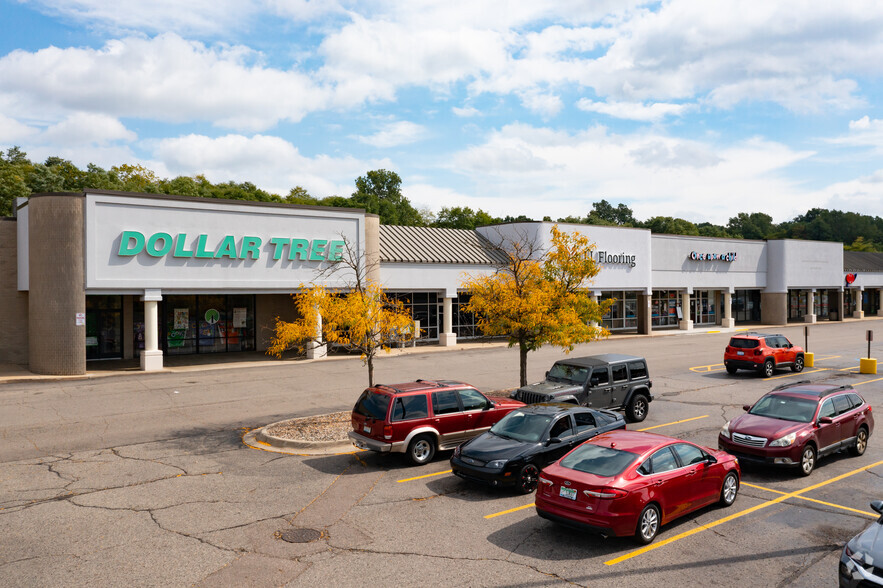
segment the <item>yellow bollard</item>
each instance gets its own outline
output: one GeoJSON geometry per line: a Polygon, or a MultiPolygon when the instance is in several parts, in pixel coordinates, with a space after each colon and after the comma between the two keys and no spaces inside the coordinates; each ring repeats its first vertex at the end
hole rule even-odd
{"type": "Polygon", "coordinates": [[[873,358],[860,358],[860,374],[877,374],[877,359],[873,358]]]}
{"type": "Polygon", "coordinates": [[[804,357],[804,366],[807,367],[814,367],[814,353],[812,352],[805,352],[804,357]]]}

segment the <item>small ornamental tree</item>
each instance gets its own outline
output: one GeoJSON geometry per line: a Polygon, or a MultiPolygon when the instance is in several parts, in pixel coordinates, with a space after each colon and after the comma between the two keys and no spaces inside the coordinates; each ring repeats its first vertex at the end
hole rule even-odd
{"type": "Polygon", "coordinates": [[[392,344],[410,341],[415,337],[413,320],[400,301],[388,298],[380,286],[367,278],[367,270],[362,260],[345,240],[344,255],[320,273],[322,277],[346,270],[352,279],[348,287],[340,290],[331,290],[322,285],[313,284],[292,297],[300,318],[289,323],[276,317],[274,328],[267,354],[280,358],[285,351],[293,349],[302,354],[309,345],[338,345],[350,351],[358,351],[368,370],[368,386],[374,386],[374,360],[379,350],[389,352],[392,344]]]}
{"type": "Polygon", "coordinates": [[[595,302],[586,289],[600,270],[593,258],[594,244],[578,233],[566,233],[552,226],[552,248],[543,252],[537,243],[529,239],[501,238],[492,246],[507,258],[492,276],[468,277],[463,286],[471,296],[465,310],[476,315],[479,327],[485,335],[507,336],[510,347],[518,344],[520,357],[520,386],[527,385],[527,354],[547,343],[571,351],[576,344],[590,342],[609,335],[608,330],[598,326],[613,301],[595,302]]]}

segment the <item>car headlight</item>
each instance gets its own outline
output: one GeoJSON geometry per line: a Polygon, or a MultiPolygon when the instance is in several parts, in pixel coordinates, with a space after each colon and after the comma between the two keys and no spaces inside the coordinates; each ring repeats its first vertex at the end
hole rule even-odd
{"type": "Polygon", "coordinates": [[[791,445],[795,442],[796,438],[796,432],[784,436],[773,441],[769,443],[769,447],[786,447],[791,445]]]}
{"type": "Polygon", "coordinates": [[[454,450],[453,452],[453,456],[457,457],[460,456],[461,452],[461,447],[459,444],[454,450]]]}
{"type": "Polygon", "coordinates": [[[729,427],[730,425],[730,421],[729,421],[721,428],[720,435],[722,436],[729,439],[731,438],[729,427]]]}
{"type": "Polygon", "coordinates": [[[496,469],[501,469],[506,466],[507,460],[494,460],[487,463],[486,466],[487,468],[496,469]]]}

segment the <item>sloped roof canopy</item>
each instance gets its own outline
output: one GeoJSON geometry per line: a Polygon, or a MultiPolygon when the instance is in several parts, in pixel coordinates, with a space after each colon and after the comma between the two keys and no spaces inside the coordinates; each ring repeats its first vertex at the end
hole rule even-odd
{"type": "Polygon", "coordinates": [[[849,272],[883,272],[883,253],[873,252],[844,251],[844,271],[849,272]]]}
{"type": "Polygon", "coordinates": [[[406,226],[380,225],[380,254],[381,262],[448,264],[495,265],[506,262],[505,256],[493,247],[490,242],[473,230],[406,226]]]}

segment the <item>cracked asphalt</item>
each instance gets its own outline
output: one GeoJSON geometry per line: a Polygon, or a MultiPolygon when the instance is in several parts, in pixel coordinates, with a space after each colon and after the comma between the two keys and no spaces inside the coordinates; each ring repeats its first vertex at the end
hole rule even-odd
{"type": "MultiPolygon", "coordinates": [[[[422,468],[409,467],[402,458],[362,452],[320,456],[286,455],[244,447],[240,437],[248,430],[277,420],[349,409],[366,381],[359,359],[343,358],[319,362],[296,362],[183,373],[139,374],[80,380],[0,384],[0,583],[4,586],[354,586],[358,585],[449,586],[828,586],[836,584],[837,563],[843,543],[870,522],[868,502],[883,497],[883,464],[774,504],[775,491],[792,493],[883,460],[883,443],[873,434],[866,455],[854,459],[841,454],[823,459],[810,478],[798,478],[788,471],[746,468],[739,496],[732,508],[707,508],[664,527],[655,543],[676,540],[611,566],[604,563],[637,549],[629,539],[602,539],[566,529],[538,518],[530,507],[489,518],[484,517],[530,505],[533,498],[469,485],[447,473],[449,451],[422,468]],[[322,537],[309,543],[287,543],[280,535],[293,528],[317,529],[322,537]],[[710,528],[703,526],[765,503],[763,508],[710,528]]],[[[721,425],[774,385],[802,379],[852,384],[876,408],[883,402],[883,382],[849,369],[867,351],[863,332],[878,323],[814,325],[809,343],[817,358],[830,356],[794,379],[784,370],[772,381],[741,372],[735,378],[722,371],[690,371],[690,367],[720,363],[728,334],[701,334],[645,338],[617,338],[577,348],[573,354],[620,352],[646,355],[656,396],[643,427],[713,446],[721,425]]],[[[498,345],[464,350],[383,356],[377,363],[377,381],[393,383],[423,377],[460,378],[488,392],[517,385],[517,352],[498,345]]],[[[535,381],[561,353],[550,347],[530,355],[529,376],[535,381]]],[[[775,329],[803,345],[803,326],[775,329]]]]}

